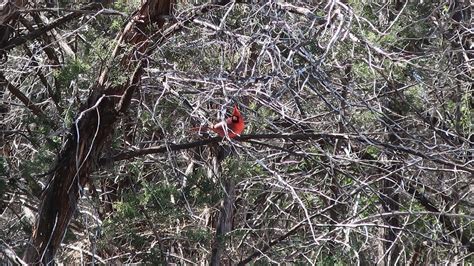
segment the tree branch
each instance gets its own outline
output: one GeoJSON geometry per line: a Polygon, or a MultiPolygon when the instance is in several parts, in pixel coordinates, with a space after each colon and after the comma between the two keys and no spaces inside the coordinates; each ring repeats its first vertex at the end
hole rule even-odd
{"type": "MultiPolygon", "coordinates": [[[[27,34],[22,36],[19,36],[7,42],[5,42],[4,46],[0,46],[0,51],[7,51],[34,39],[42,35],[51,30],[60,26],[81,16],[83,14],[78,12],[74,12],[66,15],[56,20],[45,26],[27,34]]],[[[90,4],[81,10],[92,10],[100,8],[102,6],[99,4],[90,4]]]]}
{"type": "MultiPolygon", "coordinates": [[[[399,145],[390,144],[371,138],[361,136],[357,134],[327,133],[303,133],[299,134],[260,134],[244,135],[234,138],[234,140],[247,142],[247,141],[259,139],[283,139],[296,140],[327,139],[336,140],[336,139],[357,141],[361,143],[371,145],[387,148],[393,151],[399,151],[413,155],[438,163],[451,167],[455,169],[463,170],[470,173],[474,173],[474,169],[458,162],[453,162],[434,157],[430,155],[417,150],[399,145]]],[[[160,146],[147,148],[133,151],[123,152],[108,158],[101,158],[100,163],[103,164],[109,161],[117,161],[131,159],[135,157],[149,154],[162,153],[169,151],[183,150],[206,145],[218,142],[223,138],[217,137],[208,139],[194,142],[178,144],[173,143],[160,146]]]]}
{"type": "Polygon", "coordinates": [[[0,72],[0,83],[3,87],[4,86],[6,85],[7,89],[27,107],[34,114],[39,117],[47,120],[47,117],[43,111],[34,103],[22,92],[16,87],[7,80],[4,75],[3,72],[0,72]]]}

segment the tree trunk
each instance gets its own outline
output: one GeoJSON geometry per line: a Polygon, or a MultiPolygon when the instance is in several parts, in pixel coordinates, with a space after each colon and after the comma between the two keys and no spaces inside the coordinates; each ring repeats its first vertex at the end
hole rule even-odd
{"type": "MultiPolygon", "coordinates": [[[[135,58],[127,56],[125,61],[122,61],[122,66],[131,72],[127,81],[117,86],[108,85],[108,67],[101,73],[98,84],[92,91],[91,95],[79,113],[70,131],[70,136],[60,154],[59,159],[49,182],[43,193],[37,220],[33,230],[31,241],[24,254],[24,260],[31,264],[41,263],[48,264],[53,262],[54,256],[58,250],[66,232],[67,227],[75,211],[84,186],[89,180],[90,175],[95,169],[107,139],[112,136],[114,125],[121,113],[126,111],[132,98],[133,92],[138,88],[143,72],[141,58],[135,58]]],[[[134,45],[138,44],[138,49],[143,53],[149,46],[150,42],[142,42],[153,27],[144,28],[143,23],[149,24],[156,21],[162,27],[162,15],[169,15],[171,8],[170,1],[149,0],[145,2],[140,9],[125,27],[118,39],[118,43],[111,57],[116,61],[124,43],[134,45]],[[138,27],[135,23],[141,23],[138,27]]],[[[133,50],[129,54],[134,54],[133,50]]]]}
{"type": "MultiPolygon", "coordinates": [[[[224,197],[221,203],[221,207],[219,209],[219,216],[216,228],[216,232],[212,248],[211,259],[210,264],[216,266],[220,265],[223,260],[222,256],[225,252],[226,240],[225,241],[226,234],[232,230],[233,213],[233,209],[235,198],[235,182],[232,177],[227,176],[223,178],[217,178],[222,181],[224,188],[224,197]]],[[[228,147],[219,146],[215,149],[219,151],[217,151],[213,158],[213,163],[214,173],[221,177],[222,177],[220,164],[226,155],[222,155],[227,151],[224,150],[228,147]]],[[[230,265],[230,262],[226,263],[230,265]]]]}
{"type": "MultiPolygon", "coordinates": [[[[225,240],[226,234],[232,230],[233,213],[233,209],[235,198],[235,181],[231,178],[227,178],[224,182],[225,193],[223,201],[221,207],[219,211],[219,217],[217,226],[216,233],[213,245],[211,259],[211,265],[218,266],[223,261],[222,254],[224,254],[226,241],[225,240]]],[[[228,264],[230,265],[230,261],[228,264]]]]}

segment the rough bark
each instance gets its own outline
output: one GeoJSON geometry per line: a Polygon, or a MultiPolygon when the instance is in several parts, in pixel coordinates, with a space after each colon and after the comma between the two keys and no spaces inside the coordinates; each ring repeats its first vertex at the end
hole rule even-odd
{"type": "MultiPolygon", "coordinates": [[[[31,242],[24,253],[24,260],[28,263],[51,263],[65,235],[67,227],[75,211],[84,186],[89,181],[89,177],[96,167],[98,159],[101,154],[107,139],[112,135],[115,123],[123,112],[127,110],[132,94],[138,87],[143,72],[141,59],[125,63],[133,69],[129,79],[123,84],[116,86],[108,85],[105,79],[93,88],[90,96],[78,115],[70,131],[70,135],[62,151],[49,183],[43,193],[37,220],[34,227],[31,242]]],[[[135,42],[131,39],[122,36],[136,35],[135,21],[150,16],[149,12],[138,12],[132,20],[125,26],[111,60],[116,60],[121,51],[120,46],[126,42],[143,50],[147,49],[149,43],[135,42]]],[[[152,8],[167,8],[168,13],[171,7],[159,5],[160,1],[146,1],[139,11],[148,10],[145,6],[152,8]]],[[[159,18],[149,18],[145,21],[155,21],[159,18]]],[[[107,77],[106,69],[100,77],[107,77]]],[[[159,9],[152,14],[163,14],[159,9]]],[[[138,33],[143,36],[147,31],[138,33]]]]}
{"type": "Polygon", "coordinates": [[[36,223],[34,227],[31,242],[24,255],[24,260],[30,263],[42,263],[47,264],[53,261],[56,252],[60,246],[68,225],[75,210],[84,185],[88,182],[89,175],[94,168],[94,161],[103,148],[103,144],[110,135],[112,131],[114,123],[118,119],[117,113],[114,109],[115,103],[114,99],[97,95],[90,98],[88,105],[79,116],[78,120],[71,130],[72,135],[68,140],[61,154],[60,159],[48,185],[43,194],[36,223]]]}
{"type": "MultiPolygon", "coordinates": [[[[223,256],[222,256],[225,252],[225,240],[226,236],[232,229],[233,213],[233,209],[235,198],[235,181],[231,178],[227,178],[223,181],[224,189],[224,198],[221,206],[219,210],[219,216],[212,251],[210,264],[216,266],[220,265],[224,260],[223,256]]],[[[230,266],[230,262],[227,262],[226,265],[229,264],[230,266]]]]}

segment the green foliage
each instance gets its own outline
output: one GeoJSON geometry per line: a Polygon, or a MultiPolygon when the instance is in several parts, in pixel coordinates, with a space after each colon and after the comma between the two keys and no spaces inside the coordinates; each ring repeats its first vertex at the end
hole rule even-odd
{"type": "Polygon", "coordinates": [[[65,64],[61,69],[56,71],[54,75],[59,82],[64,85],[67,86],[74,80],[78,80],[79,76],[86,73],[90,68],[90,67],[87,63],[82,60],[77,58],[78,59],[72,59],[65,63],[65,64]]]}
{"type": "Polygon", "coordinates": [[[257,173],[255,172],[261,172],[261,166],[257,166],[252,162],[245,161],[241,161],[238,157],[230,156],[232,157],[227,157],[223,164],[223,171],[226,173],[231,173],[233,179],[237,182],[244,180],[253,176],[257,173]]]}
{"type": "Polygon", "coordinates": [[[365,153],[366,153],[371,157],[369,158],[377,159],[381,153],[381,151],[378,147],[374,146],[368,146],[367,148],[366,146],[365,153]]]}
{"type": "Polygon", "coordinates": [[[133,180],[135,180],[142,175],[143,171],[144,164],[143,161],[133,161],[127,166],[129,166],[128,171],[131,174],[123,178],[130,178],[133,180]]]}
{"type": "Polygon", "coordinates": [[[152,115],[146,110],[142,110],[144,111],[140,112],[139,117],[138,117],[142,125],[147,129],[149,129],[150,126],[154,126],[155,123],[154,122],[152,119],[152,115]]]}
{"type": "Polygon", "coordinates": [[[179,193],[175,186],[160,184],[161,185],[146,184],[144,187],[144,192],[140,194],[140,204],[144,206],[150,205],[155,213],[156,211],[160,217],[173,216],[177,214],[174,203],[170,199],[179,197],[179,193]]]}
{"type": "Polygon", "coordinates": [[[451,127],[461,129],[463,134],[468,135],[473,132],[473,115],[474,111],[470,108],[472,99],[472,96],[466,91],[461,97],[459,102],[450,99],[446,100],[445,105],[445,111],[449,114],[459,114],[459,116],[456,116],[455,120],[451,119],[446,121],[451,127]]]}
{"type": "Polygon", "coordinates": [[[128,193],[130,194],[125,194],[122,200],[114,204],[114,209],[116,209],[116,214],[123,219],[128,220],[132,220],[133,218],[137,218],[140,214],[138,205],[140,204],[139,200],[136,194],[132,193],[128,193]]]}
{"type": "Polygon", "coordinates": [[[25,160],[21,162],[20,166],[22,170],[22,174],[29,176],[45,173],[50,170],[51,165],[55,162],[56,156],[54,150],[46,149],[39,149],[30,160],[25,160]]]}
{"type": "Polygon", "coordinates": [[[96,72],[101,65],[101,63],[105,63],[105,60],[110,56],[110,52],[114,47],[116,43],[108,38],[101,36],[97,36],[99,33],[92,31],[87,33],[91,37],[93,41],[90,45],[86,45],[83,50],[84,59],[88,61],[96,72]]]}
{"type": "MultiPolygon", "coordinates": [[[[174,62],[178,70],[194,69],[197,73],[202,72],[213,72],[217,70],[215,67],[221,65],[220,58],[221,57],[220,52],[222,48],[214,44],[196,43],[195,45],[203,46],[201,50],[196,50],[195,47],[177,47],[173,49],[169,49],[163,56],[174,62]]],[[[193,39],[201,39],[201,36],[196,33],[191,32],[185,37],[193,39]]]]}
{"type": "Polygon", "coordinates": [[[64,126],[66,128],[70,128],[73,124],[74,120],[74,116],[75,114],[72,109],[68,108],[69,109],[65,109],[62,115],[64,126]]]}
{"type": "MultiPolygon", "coordinates": [[[[354,62],[352,68],[352,69],[354,73],[354,77],[358,80],[368,80],[375,79],[375,74],[374,70],[369,67],[365,62],[359,61],[361,62],[354,62]]],[[[370,87],[367,87],[367,90],[373,89],[370,87]]],[[[371,84],[369,84],[369,86],[373,85],[371,84]]]]}
{"type": "Polygon", "coordinates": [[[185,230],[181,232],[183,237],[184,237],[189,241],[194,244],[200,244],[206,246],[210,244],[213,236],[213,234],[209,229],[205,228],[194,228],[190,227],[185,230]]]}
{"type": "Polygon", "coordinates": [[[424,96],[426,92],[425,92],[424,88],[420,85],[416,85],[411,87],[410,87],[404,91],[404,93],[405,97],[408,102],[408,104],[417,110],[422,110],[423,106],[424,106],[423,99],[424,96]]]}
{"type": "Polygon", "coordinates": [[[339,266],[348,265],[347,262],[348,261],[343,260],[343,257],[336,256],[332,255],[327,255],[325,254],[320,256],[322,258],[315,264],[318,266],[339,266]]]}
{"type": "Polygon", "coordinates": [[[374,22],[378,20],[377,12],[372,5],[366,4],[364,2],[356,0],[349,0],[348,3],[354,11],[362,16],[366,19],[371,20],[369,21],[374,22]]]}
{"type": "Polygon", "coordinates": [[[152,134],[154,133],[161,136],[163,131],[172,133],[175,136],[181,136],[183,132],[175,131],[176,121],[187,118],[190,115],[185,111],[188,111],[187,108],[180,107],[178,102],[172,101],[162,101],[159,105],[154,105],[154,109],[140,110],[139,115],[139,120],[142,126],[140,130],[145,133],[152,134]]]}
{"type": "Polygon", "coordinates": [[[136,10],[140,3],[140,1],[120,0],[118,0],[113,2],[113,6],[114,10],[115,10],[129,14],[136,10]]]}
{"type": "Polygon", "coordinates": [[[462,96],[460,104],[460,111],[461,115],[459,123],[464,133],[464,134],[468,135],[474,131],[474,123],[473,125],[474,119],[474,111],[471,107],[474,100],[472,96],[472,92],[470,93],[467,89],[466,91],[462,96]]]}
{"type": "Polygon", "coordinates": [[[110,29],[115,32],[117,32],[117,31],[121,30],[121,25],[122,27],[123,22],[118,20],[113,20],[111,24],[110,29]]]}
{"type": "Polygon", "coordinates": [[[205,170],[201,168],[194,172],[188,179],[188,183],[184,190],[185,195],[195,202],[196,206],[204,206],[210,204],[214,204],[218,202],[221,198],[221,190],[216,188],[216,184],[211,179],[207,178],[205,170]]]}
{"type": "Polygon", "coordinates": [[[127,71],[123,66],[118,63],[116,63],[110,70],[108,74],[109,74],[108,80],[110,80],[113,85],[117,85],[118,86],[127,82],[128,78],[131,74],[128,69],[127,71]]]}
{"type": "Polygon", "coordinates": [[[369,128],[372,126],[380,119],[381,115],[371,110],[362,110],[355,112],[353,115],[354,123],[363,128],[369,128]]]}

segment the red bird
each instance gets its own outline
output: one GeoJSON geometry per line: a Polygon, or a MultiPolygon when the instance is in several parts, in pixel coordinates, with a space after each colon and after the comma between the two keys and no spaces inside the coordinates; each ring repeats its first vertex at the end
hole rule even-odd
{"type": "Polygon", "coordinates": [[[216,133],[221,137],[225,137],[227,134],[229,138],[234,138],[242,133],[245,127],[244,120],[237,107],[235,104],[232,114],[232,116],[223,121],[209,127],[209,126],[196,127],[191,129],[193,131],[205,132],[211,130],[216,133]]]}

